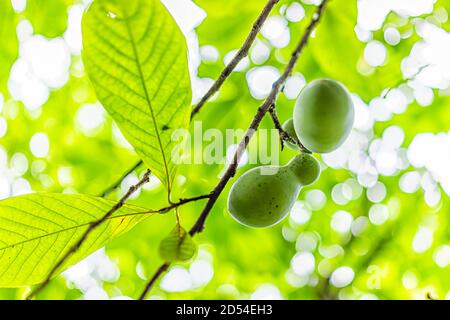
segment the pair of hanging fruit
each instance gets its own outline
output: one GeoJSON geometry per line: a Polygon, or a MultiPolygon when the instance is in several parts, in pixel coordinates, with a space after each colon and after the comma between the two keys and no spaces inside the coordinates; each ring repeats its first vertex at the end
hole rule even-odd
{"type": "MultiPolygon", "coordinates": [[[[246,226],[255,227],[269,227],[281,221],[288,214],[296,200],[302,187],[312,184],[320,176],[320,166],[318,162],[311,154],[301,153],[284,166],[263,166],[251,169],[245,173],[235,182],[230,191],[228,201],[228,210],[235,219],[246,226]]],[[[293,113],[293,117],[284,123],[283,128],[292,137],[297,137],[304,147],[315,153],[327,153],[336,149],[344,143],[352,128],[354,120],[354,107],[350,95],[345,87],[337,81],[328,79],[321,79],[312,82],[303,89],[298,98],[293,113]]],[[[299,150],[298,146],[291,143],[286,143],[290,148],[299,150]]]]}

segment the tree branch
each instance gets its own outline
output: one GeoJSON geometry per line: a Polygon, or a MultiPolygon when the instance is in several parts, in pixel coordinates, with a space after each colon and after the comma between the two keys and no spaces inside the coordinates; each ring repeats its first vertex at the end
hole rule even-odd
{"type": "Polygon", "coordinates": [[[201,99],[199,103],[193,108],[191,115],[191,119],[196,115],[207,101],[217,92],[228,77],[242,59],[248,55],[249,50],[267,17],[272,9],[279,0],[269,0],[256,20],[253,25],[251,30],[242,46],[233,58],[221,73],[219,77],[206,93],[201,99]]]}
{"type": "MultiPolygon", "coordinates": [[[[201,99],[199,103],[194,107],[191,113],[191,120],[200,110],[207,101],[220,89],[222,85],[237,65],[247,54],[262,26],[272,9],[279,0],[268,0],[268,1],[252,27],[252,28],[243,45],[234,57],[221,73],[219,77],[205,95],[201,99]]],[[[148,169],[143,178],[136,184],[130,188],[114,207],[99,220],[91,224],[90,226],[75,245],[71,247],[67,253],[61,258],[51,270],[45,280],[28,295],[27,300],[29,300],[46,287],[56,272],[81,246],[93,230],[109,218],[115,212],[123,206],[125,202],[136,190],[149,181],[150,171],[148,169]]],[[[102,198],[106,196],[118,187],[124,179],[141,165],[143,164],[142,159],[121,176],[122,177],[101,193],[102,198]]],[[[178,206],[176,203],[164,209],[168,208],[172,209],[178,206]]],[[[191,200],[184,203],[195,201],[200,199],[193,200],[188,199],[180,201],[191,200]]],[[[207,197],[202,195],[202,200],[207,197]]],[[[210,195],[206,196],[210,198],[210,195]]]]}
{"type": "MultiPolygon", "coordinates": [[[[145,183],[142,180],[135,185],[131,187],[129,192],[105,215],[100,219],[90,224],[88,228],[80,238],[78,242],[72,246],[68,252],[60,259],[50,272],[45,280],[33,291],[30,294],[26,299],[29,300],[43,289],[49,282],[58,269],[78,250],[90,234],[101,224],[109,219],[113,213],[120,209],[125,204],[125,200],[145,183]]],[[[156,210],[152,210],[130,214],[131,215],[139,215],[156,214],[154,213],[162,214],[166,213],[174,209],[186,204],[197,201],[210,198],[212,194],[208,194],[187,198],[183,198],[178,201],[167,206],[156,210]]],[[[148,180],[150,173],[149,169],[146,173],[146,177],[148,180]]]]}
{"type": "MultiPolygon", "coordinates": [[[[249,50],[267,17],[273,8],[280,0],[268,0],[267,3],[253,25],[251,30],[242,46],[233,58],[222,71],[218,78],[210,88],[191,111],[191,121],[195,116],[206,103],[221,87],[225,81],[236,67],[240,61],[248,55],[249,50]]],[[[137,163],[129,170],[123,174],[121,178],[105,190],[101,195],[103,197],[107,195],[119,186],[126,177],[143,163],[142,160],[137,163]]]]}
{"type": "MultiPolygon", "coordinates": [[[[211,193],[211,195],[197,220],[188,233],[192,236],[203,231],[206,220],[215,204],[228,182],[235,174],[239,160],[244,152],[255,132],[258,128],[263,118],[270,108],[275,102],[280,91],[284,83],[292,72],[299,57],[307,43],[312,32],[320,20],[323,14],[327,0],[323,0],[313,17],[306,29],[304,34],[294,51],[283,73],[277,81],[273,84],[272,89],[269,95],[263,103],[258,109],[249,127],[245,136],[239,145],[233,157],[233,161],[228,167],[226,171],[216,186],[211,193]]],[[[157,280],[168,268],[170,264],[165,261],[158,269],[147,284],[139,299],[143,300],[157,280]]]]}
{"type": "Polygon", "coordinates": [[[280,139],[281,146],[283,151],[284,146],[284,142],[286,141],[298,146],[300,151],[307,153],[311,153],[299,140],[297,136],[292,137],[291,135],[290,135],[283,129],[278,117],[276,110],[275,104],[273,104],[269,109],[269,113],[271,117],[275,127],[278,131],[280,139]]]}
{"type": "Polygon", "coordinates": [[[395,88],[399,86],[404,83],[406,83],[409,81],[415,80],[417,76],[419,76],[422,72],[425,69],[433,65],[431,64],[425,64],[418,68],[417,72],[412,75],[411,76],[404,79],[399,80],[395,85],[391,87],[386,89],[386,90],[382,96],[382,98],[386,98],[390,91],[395,88]]]}

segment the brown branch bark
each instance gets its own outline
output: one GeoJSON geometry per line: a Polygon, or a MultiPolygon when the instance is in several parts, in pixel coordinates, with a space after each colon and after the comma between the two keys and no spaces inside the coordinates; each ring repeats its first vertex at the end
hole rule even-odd
{"type": "MultiPolygon", "coordinates": [[[[46,278],[35,290],[31,292],[27,298],[29,300],[43,289],[50,281],[53,276],[58,270],[81,246],[87,238],[98,226],[106,221],[111,217],[113,213],[120,209],[124,205],[126,200],[148,180],[150,173],[149,169],[141,181],[131,187],[129,191],[119,201],[111,210],[100,219],[90,224],[88,228],[79,239],[65,254],[55,265],[49,273],[46,278]]],[[[165,207],[159,209],[136,213],[134,215],[140,214],[140,215],[156,213],[163,214],[188,203],[210,198],[212,194],[207,194],[194,197],[182,199],[165,207]]]]}
{"type": "Polygon", "coordinates": [[[143,214],[156,213],[166,213],[185,204],[205,199],[209,199],[211,196],[211,194],[205,194],[207,195],[203,195],[184,199],[181,199],[177,202],[171,204],[165,207],[155,210],[150,210],[146,212],[141,213],[143,214]]]}
{"type": "Polygon", "coordinates": [[[119,187],[123,180],[128,176],[134,171],[140,167],[143,163],[142,160],[140,160],[123,174],[119,179],[106,189],[98,196],[103,197],[105,197],[115,190],[118,186],[119,187]]]}
{"type": "MultiPolygon", "coordinates": [[[[282,87],[289,76],[292,72],[299,57],[307,43],[312,32],[320,20],[323,14],[327,0],[323,0],[317,9],[305,31],[300,41],[294,51],[284,71],[278,80],[273,84],[272,89],[269,95],[263,103],[258,109],[249,127],[245,136],[240,143],[237,150],[234,155],[233,160],[216,186],[211,193],[211,195],[197,220],[188,233],[192,236],[203,231],[206,220],[222,192],[229,181],[235,174],[239,161],[254,134],[258,128],[262,120],[271,107],[275,102],[282,87]]],[[[164,262],[158,269],[146,285],[139,299],[143,300],[161,275],[167,270],[170,265],[168,262],[164,262]]]]}
{"type": "Polygon", "coordinates": [[[283,151],[284,146],[284,142],[286,141],[298,146],[300,151],[307,153],[311,153],[299,140],[297,136],[293,137],[286,132],[282,127],[277,114],[275,105],[272,105],[269,109],[269,113],[271,117],[275,127],[278,131],[280,139],[281,146],[283,151]]]}

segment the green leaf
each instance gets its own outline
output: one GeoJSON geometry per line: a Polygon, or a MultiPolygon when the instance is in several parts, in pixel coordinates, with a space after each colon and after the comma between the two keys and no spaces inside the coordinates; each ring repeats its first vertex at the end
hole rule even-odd
{"type": "Polygon", "coordinates": [[[170,233],[167,237],[162,240],[160,244],[159,250],[161,258],[165,261],[171,262],[176,261],[186,261],[192,258],[195,254],[197,250],[197,247],[195,243],[189,233],[187,233],[185,229],[178,224],[170,233]]]}
{"type": "Polygon", "coordinates": [[[171,155],[174,143],[170,138],[175,129],[188,127],[190,115],[191,91],[187,59],[187,47],[184,37],[173,19],[159,0],[134,1],[120,0],[105,0],[94,2],[83,18],[83,60],[99,99],[117,123],[125,136],[145,163],[170,191],[176,168],[171,155]]]}
{"type": "Polygon", "coordinates": [[[26,9],[24,13],[27,18],[31,23],[36,34],[41,34],[49,38],[53,38],[62,35],[67,26],[68,11],[68,7],[74,0],[33,0],[27,2],[26,9]]]}
{"type": "MultiPolygon", "coordinates": [[[[36,284],[43,281],[53,266],[80,237],[91,223],[99,219],[114,206],[115,202],[101,198],[85,195],[53,194],[29,194],[0,201],[0,287],[15,287],[36,284]]],[[[105,222],[94,230],[80,248],[67,262],[60,271],[79,261],[106,244],[109,240],[124,233],[148,216],[145,209],[134,206],[126,205],[117,211],[105,222]]]]}

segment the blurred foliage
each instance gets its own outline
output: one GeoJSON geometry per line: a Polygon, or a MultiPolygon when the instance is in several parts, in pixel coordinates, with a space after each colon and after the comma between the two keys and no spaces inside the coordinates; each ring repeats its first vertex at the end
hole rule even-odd
{"type": "MultiPolygon", "coordinates": [[[[313,299],[324,298],[357,299],[374,295],[381,299],[426,298],[427,292],[436,298],[444,298],[450,290],[450,264],[440,268],[435,261],[436,249],[450,243],[449,200],[444,191],[438,205],[430,206],[425,202],[423,189],[409,195],[399,189],[399,180],[402,174],[414,169],[409,167],[391,176],[380,176],[379,180],[386,186],[387,195],[381,203],[389,208],[390,218],[382,225],[371,224],[366,218],[367,227],[362,234],[338,233],[329,226],[335,211],[346,210],[355,218],[367,217],[373,203],[367,198],[367,188],[361,188],[361,195],[344,205],[337,204],[332,197],[333,186],[346,181],[356,181],[356,175],[349,170],[326,168],[318,182],[301,192],[299,200],[308,207],[307,191],[320,190],[326,194],[326,204],[318,210],[311,210],[311,219],[301,224],[291,218],[272,228],[261,230],[247,228],[236,223],[226,211],[226,197],[231,184],[227,186],[207,221],[205,231],[194,239],[199,246],[197,261],[207,261],[213,265],[214,275],[207,284],[182,292],[169,292],[158,286],[151,292],[152,298],[207,299],[250,298],[252,293],[263,284],[274,284],[285,299],[313,299]],[[315,258],[315,271],[306,280],[292,272],[291,260],[302,245],[301,238],[306,235],[317,241],[310,250],[315,258]],[[424,225],[434,228],[433,241],[429,249],[422,253],[413,250],[412,243],[417,231],[424,225]],[[330,283],[331,271],[342,266],[349,266],[356,272],[352,284],[338,289],[330,283]]],[[[48,101],[39,110],[29,111],[22,102],[11,99],[6,86],[10,69],[18,55],[17,24],[27,18],[36,33],[51,38],[61,36],[67,24],[67,10],[75,1],[29,1],[24,12],[14,12],[9,0],[0,0],[0,89],[5,101],[0,114],[7,122],[7,132],[0,140],[1,148],[7,155],[6,167],[11,167],[14,155],[23,154],[28,160],[27,170],[14,179],[26,179],[34,191],[77,192],[98,195],[139,159],[117,133],[116,125],[105,112],[103,124],[88,134],[81,129],[77,119],[81,106],[96,102],[95,93],[85,73],[79,56],[72,53],[69,79],[63,87],[52,90],[48,101]],[[50,153],[40,160],[30,152],[30,139],[37,131],[46,133],[50,141],[50,153]]],[[[414,30],[413,17],[404,18],[391,11],[384,23],[397,25],[399,31],[412,33],[394,46],[385,43],[383,28],[372,33],[373,38],[385,44],[388,60],[380,67],[369,67],[363,58],[365,45],[355,34],[356,1],[333,0],[319,26],[300,59],[295,72],[304,76],[307,81],[321,77],[336,78],[367,103],[403,81],[402,62],[420,37],[414,30]]],[[[162,261],[158,255],[158,244],[173,229],[176,215],[170,213],[146,220],[107,246],[106,252],[120,270],[120,277],[110,280],[98,277],[98,281],[110,296],[137,297],[146,282],[162,261]]],[[[198,77],[215,79],[224,67],[224,57],[231,51],[240,47],[266,1],[223,1],[195,0],[208,15],[196,30],[200,47],[207,45],[216,47],[220,55],[216,61],[202,61],[198,70],[198,77]]],[[[246,70],[233,72],[215,99],[207,104],[195,120],[202,121],[203,129],[216,128],[223,132],[229,128],[246,129],[261,101],[253,98],[247,85],[246,71],[261,65],[249,59],[246,70]]],[[[389,121],[375,123],[372,136],[379,139],[387,126],[398,125],[406,132],[403,147],[407,147],[416,134],[424,132],[438,133],[449,130],[449,96],[436,89],[433,104],[425,108],[413,101],[404,113],[393,115],[389,121]]],[[[208,193],[216,183],[224,165],[203,165],[182,166],[176,183],[184,198],[208,193]]],[[[287,21],[291,41],[286,47],[276,48],[261,34],[257,39],[271,50],[264,64],[282,70],[316,6],[300,2],[305,10],[305,18],[298,22],[287,21]]],[[[78,299],[84,295],[73,283],[60,276],[40,295],[40,299],[78,299]]],[[[151,184],[129,203],[156,209],[166,205],[165,189],[159,184],[151,184]]],[[[186,227],[192,225],[204,205],[204,200],[180,207],[181,223],[186,227]]],[[[281,93],[276,107],[282,122],[292,115],[294,101],[281,93]]],[[[22,299],[28,288],[0,289],[0,299],[22,299]]],[[[271,16],[284,16],[286,7],[295,1],[282,0],[273,10],[271,16]]],[[[283,150],[280,161],[284,165],[295,153],[290,150],[283,150]]],[[[129,181],[108,197],[116,200],[128,187],[129,181]]],[[[435,2],[435,11],[444,7],[450,14],[450,6],[447,0],[435,2]]],[[[260,127],[272,128],[272,123],[267,116],[260,127]]],[[[438,26],[449,31],[449,19],[438,26]]],[[[191,262],[176,264],[189,271],[191,262]]],[[[252,166],[247,165],[238,171],[238,176],[252,166]]],[[[142,168],[135,175],[142,176],[142,168]]]]}
{"type": "Polygon", "coordinates": [[[0,52],[0,88],[3,93],[9,73],[9,71],[17,55],[18,49],[18,42],[17,37],[14,31],[18,19],[14,13],[12,8],[8,1],[0,1],[0,38],[2,42],[2,46],[0,52]]]}

